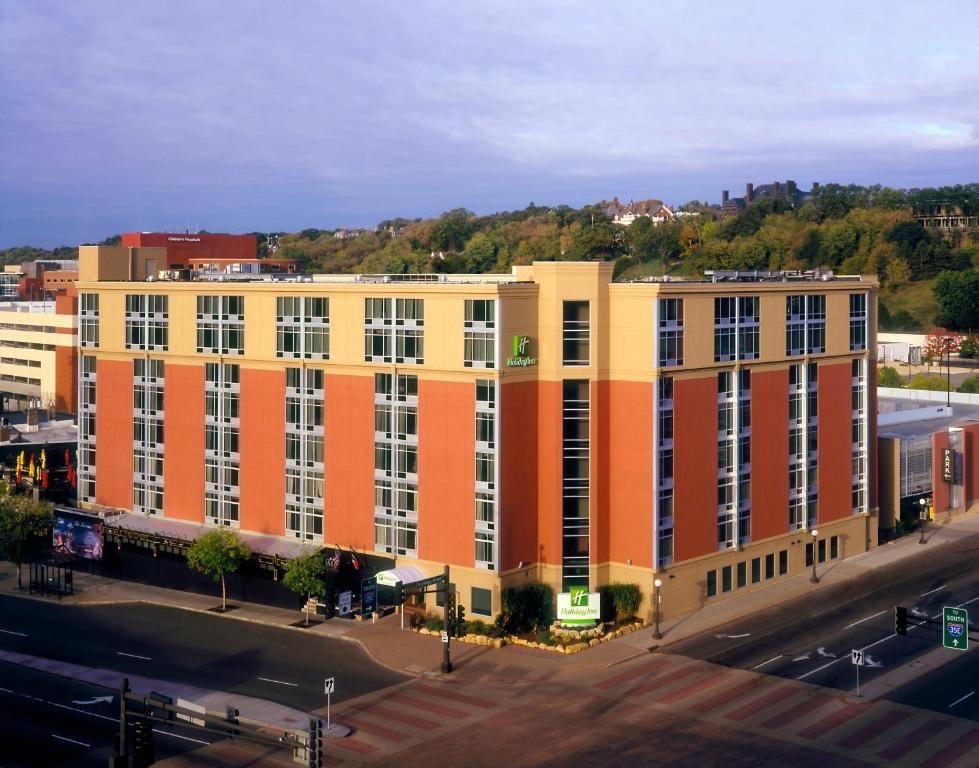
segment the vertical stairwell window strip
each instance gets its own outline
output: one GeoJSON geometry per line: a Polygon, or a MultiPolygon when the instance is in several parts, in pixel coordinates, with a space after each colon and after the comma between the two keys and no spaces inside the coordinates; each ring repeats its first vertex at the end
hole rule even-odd
{"type": "Polygon", "coordinates": [[[475,488],[475,567],[490,570],[496,570],[498,488],[497,483],[499,464],[497,436],[497,384],[495,380],[476,379],[475,444],[476,475],[475,488]]]}
{"type": "Polygon", "coordinates": [[[735,371],[722,371],[717,374],[718,385],[717,404],[718,413],[717,425],[717,545],[719,550],[735,547],[737,501],[736,494],[736,471],[735,456],[737,445],[735,371]]]}
{"type": "Polygon", "coordinates": [[[127,349],[154,351],[168,351],[168,296],[155,294],[126,294],[125,345],[127,349]]]}
{"type": "Polygon", "coordinates": [[[868,494],[867,481],[868,483],[867,426],[866,420],[867,404],[866,372],[867,362],[866,358],[855,358],[851,363],[852,409],[852,513],[859,514],[867,511],[868,494]]]}
{"type": "Polygon", "coordinates": [[[737,385],[737,398],[738,404],[736,414],[737,450],[736,454],[737,468],[737,484],[736,489],[738,516],[738,542],[741,547],[751,542],[751,369],[741,369],[736,373],[737,385]]]}
{"type": "Polygon", "coordinates": [[[96,397],[97,393],[96,378],[96,356],[82,353],[79,357],[79,416],[77,473],[78,477],[77,484],[79,500],[90,503],[96,503],[96,482],[95,478],[96,460],[96,397]]]}
{"type": "Polygon", "coordinates": [[[657,353],[656,357],[659,367],[671,367],[682,366],[684,360],[683,299],[670,299],[658,299],[657,314],[657,353]]]}
{"type": "Polygon", "coordinates": [[[863,293],[849,294],[849,350],[854,351],[861,351],[867,349],[867,294],[863,293]]]}
{"type": "Polygon", "coordinates": [[[239,356],[244,354],[244,295],[199,295],[197,299],[197,353],[239,356]]]}
{"type": "Polygon", "coordinates": [[[276,357],[296,359],[329,360],[330,305],[328,297],[302,296],[281,296],[276,298],[276,357]]]}
{"type": "Polygon", "coordinates": [[[473,368],[491,369],[496,367],[495,331],[496,333],[496,300],[465,300],[464,314],[464,367],[473,368]]]}
{"type": "Polygon", "coordinates": [[[205,369],[205,521],[215,525],[238,527],[239,522],[240,474],[240,368],[239,364],[215,363],[206,363],[205,369]]]}
{"type": "Polygon", "coordinates": [[[412,375],[375,373],[375,551],[417,557],[418,543],[418,434],[417,427],[418,405],[418,377],[412,375]]]}
{"type": "Polygon", "coordinates": [[[285,422],[286,426],[285,447],[286,508],[285,528],[288,535],[307,541],[323,541],[324,495],[324,374],[320,369],[288,367],[286,373],[285,422]]]}
{"type": "Polygon", "coordinates": [[[563,538],[562,567],[562,591],[568,592],[571,586],[589,587],[590,528],[590,391],[589,380],[563,380],[562,429],[562,516],[563,538]]]}
{"type": "Polygon", "coordinates": [[[662,568],[673,563],[674,499],[674,423],[673,377],[661,377],[655,382],[657,403],[657,463],[656,467],[657,501],[656,515],[657,529],[657,564],[662,568]]]}
{"type": "Polygon", "coordinates": [[[79,305],[80,325],[79,342],[81,347],[94,348],[99,347],[99,302],[99,294],[89,293],[81,293],[79,305]]]}
{"type": "Polygon", "coordinates": [[[562,361],[564,366],[588,366],[590,362],[590,301],[564,301],[562,305],[562,361]]]}
{"type": "Polygon", "coordinates": [[[133,401],[133,511],[144,515],[163,515],[164,506],[164,360],[146,357],[134,358],[133,401]]]}

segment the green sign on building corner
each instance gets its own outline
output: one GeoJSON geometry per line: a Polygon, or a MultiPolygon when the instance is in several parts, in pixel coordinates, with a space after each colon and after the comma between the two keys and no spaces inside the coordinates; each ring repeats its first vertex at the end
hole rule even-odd
{"type": "Polygon", "coordinates": [[[968,628],[969,624],[968,613],[965,609],[945,606],[943,610],[943,647],[960,650],[968,650],[968,628]]]}
{"type": "Polygon", "coordinates": [[[512,350],[512,355],[507,357],[506,362],[507,366],[518,367],[536,365],[536,360],[531,353],[531,337],[522,335],[516,335],[513,337],[512,350]]]}

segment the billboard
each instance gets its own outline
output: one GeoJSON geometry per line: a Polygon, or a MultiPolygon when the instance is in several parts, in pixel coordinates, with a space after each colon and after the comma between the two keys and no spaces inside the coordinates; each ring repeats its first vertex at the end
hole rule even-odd
{"type": "Polygon", "coordinates": [[[68,552],[79,558],[94,560],[102,560],[104,541],[103,521],[94,517],[75,515],[59,511],[55,512],[55,524],[53,530],[53,547],[68,552]]]}

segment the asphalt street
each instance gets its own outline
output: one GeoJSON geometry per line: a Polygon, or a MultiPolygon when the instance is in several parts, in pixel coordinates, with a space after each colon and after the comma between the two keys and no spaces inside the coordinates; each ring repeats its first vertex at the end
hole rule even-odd
{"type": "MultiPolygon", "coordinates": [[[[902,687],[894,694],[889,697],[893,701],[931,709],[951,715],[979,721],[979,661],[975,658],[979,651],[971,650],[967,653],[959,652],[953,660],[928,676],[920,678],[902,687]]],[[[974,641],[970,645],[974,650],[979,644],[974,641]]],[[[949,654],[957,653],[949,650],[949,654]]]]}
{"type": "Polygon", "coordinates": [[[79,606],[0,596],[0,649],[131,674],[265,699],[306,711],[324,706],[323,683],[325,677],[336,677],[334,704],[408,679],[376,664],[356,643],[193,612],[141,604],[79,606]]]}
{"type": "MultiPolygon", "coordinates": [[[[60,766],[104,768],[112,751],[118,728],[119,707],[118,696],[102,688],[10,664],[0,663],[0,767],[5,768],[56,768],[60,766]]],[[[154,747],[158,760],[184,753],[220,739],[215,735],[176,725],[159,725],[154,728],[154,747]]]]}
{"type": "MultiPolygon", "coordinates": [[[[851,649],[863,649],[867,665],[860,670],[861,682],[866,682],[941,645],[940,627],[920,623],[920,618],[941,618],[942,606],[965,606],[974,626],[979,615],[979,569],[975,568],[978,536],[930,552],[924,548],[920,556],[871,573],[847,583],[825,589],[685,641],[669,645],[665,650],[726,665],[845,690],[856,688],[856,671],[850,660],[851,649]],[[909,611],[909,631],[907,637],[894,634],[894,606],[904,605],[909,611]]],[[[979,687],[979,653],[947,650],[953,673],[945,665],[899,690],[891,698],[909,704],[967,717],[976,713],[962,702],[957,711],[948,709],[949,703],[979,687]]],[[[822,571],[833,566],[823,563],[822,571]]]]}

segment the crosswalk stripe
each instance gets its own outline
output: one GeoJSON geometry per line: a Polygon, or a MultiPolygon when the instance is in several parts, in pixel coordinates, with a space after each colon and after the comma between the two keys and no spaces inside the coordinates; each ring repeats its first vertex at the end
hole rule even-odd
{"type": "Polygon", "coordinates": [[[879,757],[890,760],[897,760],[916,747],[919,746],[950,726],[950,722],[943,720],[933,719],[923,724],[916,729],[903,735],[898,739],[877,753],[879,757]]]}

